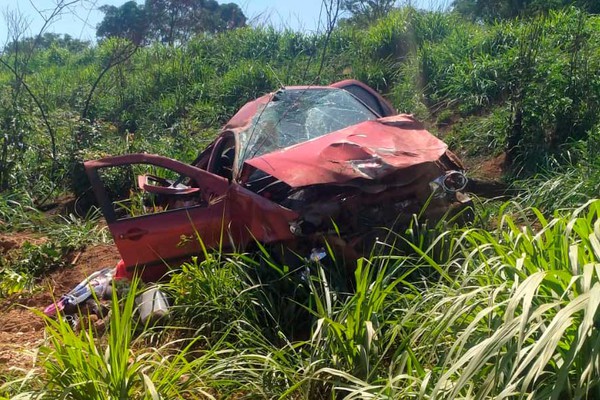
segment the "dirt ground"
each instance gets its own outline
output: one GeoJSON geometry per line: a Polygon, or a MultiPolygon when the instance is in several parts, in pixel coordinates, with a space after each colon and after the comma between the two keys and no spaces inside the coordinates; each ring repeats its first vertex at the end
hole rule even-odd
{"type": "Polygon", "coordinates": [[[494,181],[501,181],[504,173],[506,161],[506,154],[504,153],[492,158],[470,158],[472,159],[462,158],[465,162],[468,171],[468,175],[487,180],[494,181]]]}
{"type": "MultiPolygon", "coordinates": [[[[58,298],[67,292],[92,273],[105,267],[116,265],[120,257],[115,246],[109,245],[100,245],[86,248],[82,251],[72,254],[72,265],[54,272],[40,282],[39,288],[32,293],[17,294],[4,299],[0,299],[0,374],[14,368],[31,369],[37,349],[44,340],[44,322],[30,309],[42,310],[53,302],[53,298],[58,298]]],[[[11,248],[18,247],[26,240],[39,243],[45,239],[21,233],[6,235],[0,235],[0,255],[11,248]]]]}

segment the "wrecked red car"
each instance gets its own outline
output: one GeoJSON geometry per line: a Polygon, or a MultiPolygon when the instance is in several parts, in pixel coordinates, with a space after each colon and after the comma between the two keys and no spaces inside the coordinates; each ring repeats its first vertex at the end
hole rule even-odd
{"type": "Polygon", "coordinates": [[[242,250],[258,242],[274,248],[287,249],[282,253],[305,255],[326,243],[342,256],[355,259],[368,250],[382,230],[405,228],[415,213],[434,221],[445,215],[464,208],[471,200],[462,193],[467,183],[461,162],[448,150],[446,144],[432,135],[410,115],[398,114],[389,103],[371,88],[355,80],[347,80],[328,86],[286,87],[247,103],[223,128],[217,138],[190,164],[151,154],[130,154],[86,162],[85,167],[94,191],[123,260],[121,267],[129,273],[140,272],[145,280],[157,279],[167,270],[167,266],[208,249],[242,250]],[[103,182],[102,170],[122,166],[137,174],[137,188],[125,199],[113,199],[103,182]]]}

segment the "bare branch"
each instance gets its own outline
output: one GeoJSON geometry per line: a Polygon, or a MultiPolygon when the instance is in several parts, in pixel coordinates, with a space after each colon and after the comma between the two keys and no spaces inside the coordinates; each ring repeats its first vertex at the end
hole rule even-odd
{"type": "Polygon", "coordinates": [[[117,42],[116,47],[111,54],[105,65],[94,82],[86,98],[81,115],[81,119],[83,120],[87,119],[91,100],[99,83],[107,72],[114,67],[125,62],[132,57],[139,47],[139,46],[130,41],[121,39],[117,42]]]}
{"type": "Polygon", "coordinates": [[[340,15],[341,6],[342,0],[322,0],[322,11],[324,10],[326,16],[325,29],[326,29],[325,36],[325,40],[321,57],[319,68],[317,74],[317,78],[320,78],[320,76],[324,67],[327,51],[331,36],[334,30],[340,15]]]}
{"type": "Polygon", "coordinates": [[[27,18],[16,11],[7,8],[2,11],[3,18],[6,24],[7,28],[6,38],[3,46],[5,49],[7,45],[12,42],[16,42],[22,39],[22,38],[29,28],[31,22],[27,18]]]}

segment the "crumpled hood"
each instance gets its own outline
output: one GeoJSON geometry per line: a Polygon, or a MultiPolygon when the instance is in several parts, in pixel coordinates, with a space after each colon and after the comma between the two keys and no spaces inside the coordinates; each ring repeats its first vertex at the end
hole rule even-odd
{"type": "Polygon", "coordinates": [[[299,187],[317,184],[342,184],[357,178],[377,180],[397,171],[420,164],[435,162],[447,151],[447,145],[424,129],[423,125],[410,115],[403,114],[370,121],[366,121],[303,143],[292,146],[248,160],[245,163],[269,174],[293,187],[299,187]]]}

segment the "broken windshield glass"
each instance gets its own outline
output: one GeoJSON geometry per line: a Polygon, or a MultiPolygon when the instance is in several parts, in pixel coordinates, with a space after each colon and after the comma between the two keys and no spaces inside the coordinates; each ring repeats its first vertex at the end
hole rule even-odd
{"type": "Polygon", "coordinates": [[[310,140],[364,121],[377,119],[377,115],[348,92],[341,89],[320,89],[283,89],[275,93],[271,101],[258,111],[249,127],[240,133],[241,155],[239,160],[240,168],[244,161],[277,150],[310,140]]]}

